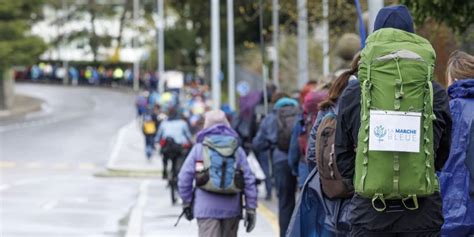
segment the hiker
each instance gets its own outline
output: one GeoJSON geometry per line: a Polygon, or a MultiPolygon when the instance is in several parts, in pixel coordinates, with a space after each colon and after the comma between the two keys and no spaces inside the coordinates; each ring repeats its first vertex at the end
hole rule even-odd
{"type": "Polygon", "coordinates": [[[158,131],[155,138],[155,141],[160,143],[161,150],[163,162],[163,178],[167,180],[168,174],[168,162],[169,158],[166,154],[168,150],[171,153],[175,153],[174,149],[169,150],[164,148],[167,144],[173,147],[176,147],[173,145],[180,145],[180,147],[192,144],[192,137],[188,123],[183,119],[181,117],[176,107],[170,107],[167,112],[168,116],[166,120],[161,121],[158,131]],[[172,142],[167,142],[171,140],[172,138],[172,142]]]}
{"type": "MultiPolygon", "coordinates": [[[[350,229],[350,225],[347,219],[347,207],[350,200],[345,198],[352,196],[351,186],[338,193],[332,193],[330,198],[323,190],[322,187],[327,187],[327,182],[321,180],[327,177],[327,173],[331,173],[330,164],[332,148],[334,144],[336,117],[338,109],[338,100],[343,91],[349,83],[355,83],[354,77],[357,73],[360,56],[356,53],[350,69],[345,71],[336,79],[330,84],[328,95],[325,100],[318,104],[319,110],[317,117],[312,126],[310,135],[308,140],[306,158],[308,163],[308,167],[311,170],[299,196],[287,233],[287,237],[312,236],[312,237],[323,236],[348,236],[350,229]],[[317,163],[319,165],[318,169],[315,169],[317,163]]],[[[331,170],[336,173],[336,166],[331,170]]],[[[337,185],[332,185],[329,187],[334,187],[337,185]]],[[[341,183],[340,180],[335,182],[341,183]]]]}
{"type": "Polygon", "coordinates": [[[441,233],[444,236],[469,236],[474,235],[474,122],[474,57],[464,52],[456,51],[451,56],[448,62],[446,76],[449,85],[448,92],[450,99],[449,105],[453,121],[452,128],[452,142],[449,157],[440,174],[440,182],[443,201],[443,213],[445,221],[441,233]]]}
{"type": "Polygon", "coordinates": [[[345,184],[354,184],[355,193],[349,204],[349,218],[351,225],[351,236],[439,236],[443,220],[439,187],[435,171],[440,171],[448,157],[450,145],[451,127],[451,119],[446,91],[436,82],[432,81],[435,53],[429,41],[415,34],[412,18],[407,8],[402,5],[383,7],[377,15],[374,26],[374,32],[366,39],[366,45],[361,54],[358,76],[359,83],[351,83],[339,99],[339,107],[335,140],[336,164],[343,179],[352,181],[345,184]]]}
{"type": "Polygon", "coordinates": [[[151,161],[152,156],[155,149],[155,138],[157,130],[157,126],[156,122],[153,118],[153,114],[148,113],[144,115],[143,116],[143,123],[142,125],[143,129],[143,133],[145,137],[145,144],[146,156],[148,161],[151,161]]]}
{"type": "Polygon", "coordinates": [[[233,237],[237,236],[239,221],[242,217],[242,209],[245,209],[244,223],[247,232],[251,232],[256,224],[257,191],[254,176],[249,167],[243,148],[239,146],[238,135],[230,126],[223,112],[218,109],[205,114],[204,128],[197,134],[196,143],[187,157],[178,176],[178,186],[180,195],[183,201],[183,212],[188,220],[197,218],[199,237],[233,237]],[[243,206],[242,198],[245,202],[243,206]]]}
{"type": "Polygon", "coordinates": [[[145,114],[147,110],[149,93],[148,91],[142,91],[136,98],[135,105],[137,113],[137,117],[140,117],[145,114]]]}
{"type": "Polygon", "coordinates": [[[285,236],[286,230],[288,226],[295,203],[296,182],[296,178],[292,175],[291,170],[288,164],[288,152],[292,129],[296,121],[297,116],[300,112],[297,100],[288,98],[288,96],[282,93],[277,93],[272,100],[274,104],[272,112],[263,119],[256,135],[253,140],[253,148],[261,152],[267,152],[271,154],[273,174],[275,178],[275,183],[278,199],[278,203],[280,234],[281,237],[285,236]]]}
{"type": "Polygon", "coordinates": [[[247,154],[249,154],[251,150],[252,146],[252,138],[255,136],[257,128],[256,117],[254,110],[257,105],[261,100],[262,96],[260,92],[256,91],[252,91],[244,96],[240,96],[240,112],[238,116],[233,120],[232,126],[237,133],[238,133],[242,143],[243,147],[247,154]]]}
{"type": "Polygon", "coordinates": [[[301,189],[310,171],[308,168],[307,162],[305,158],[310,131],[318,113],[318,104],[324,100],[327,96],[327,92],[323,90],[318,91],[309,91],[303,98],[301,102],[303,105],[303,111],[299,117],[297,122],[293,128],[288,156],[289,167],[291,167],[293,175],[298,178],[298,187],[301,189]]]}

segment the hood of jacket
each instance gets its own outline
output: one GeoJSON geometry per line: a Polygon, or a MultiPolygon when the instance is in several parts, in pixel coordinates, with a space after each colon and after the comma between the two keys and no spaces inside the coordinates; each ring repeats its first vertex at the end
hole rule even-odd
{"type": "Polygon", "coordinates": [[[285,106],[298,106],[298,102],[297,100],[285,97],[278,100],[273,107],[274,110],[277,110],[285,106]]]}
{"type": "Polygon", "coordinates": [[[196,138],[196,142],[198,143],[202,143],[206,137],[214,135],[216,135],[231,136],[235,138],[239,138],[237,132],[228,126],[221,124],[217,124],[202,130],[197,134],[196,138]]]}
{"type": "Polygon", "coordinates": [[[329,93],[325,90],[322,90],[318,91],[314,91],[310,92],[306,95],[304,99],[303,108],[305,113],[317,113],[319,110],[319,103],[320,103],[327,98],[328,94],[329,93]]]}
{"type": "Polygon", "coordinates": [[[403,5],[396,5],[394,6],[390,6],[382,8],[378,13],[375,20],[374,25],[374,31],[383,28],[394,28],[406,31],[414,34],[414,26],[412,17],[407,7],[403,5]]]}
{"type": "Polygon", "coordinates": [[[462,79],[464,80],[459,80],[453,83],[448,89],[448,93],[451,99],[460,98],[474,98],[474,79],[462,79]]]}

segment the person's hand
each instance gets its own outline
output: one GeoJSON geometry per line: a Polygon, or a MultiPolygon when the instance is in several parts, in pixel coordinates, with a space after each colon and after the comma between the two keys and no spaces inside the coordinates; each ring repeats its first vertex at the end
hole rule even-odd
{"type": "Polygon", "coordinates": [[[251,232],[254,228],[256,223],[256,214],[255,209],[246,209],[245,213],[244,224],[245,228],[246,226],[246,231],[247,233],[251,232]]]}
{"type": "Polygon", "coordinates": [[[185,218],[189,221],[190,221],[194,218],[193,213],[192,207],[191,204],[187,203],[189,204],[183,204],[183,212],[185,216],[185,218]]]}

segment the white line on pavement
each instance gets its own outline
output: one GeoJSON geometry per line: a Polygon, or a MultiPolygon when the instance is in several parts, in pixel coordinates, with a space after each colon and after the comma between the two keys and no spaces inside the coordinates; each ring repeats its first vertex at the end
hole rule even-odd
{"type": "Polygon", "coordinates": [[[0,185],[0,192],[4,190],[8,189],[12,186],[11,185],[5,184],[4,185],[0,185]]]}
{"type": "Polygon", "coordinates": [[[46,211],[48,211],[52,209],[56,206],[57,206],[58,202],[58,200],[51,200],[42,205],[42,209],[46,211]]]}
{"type": "Polygon", "coordinates": [[[142,234],[142,228],[143,216],[144,208],[147,202],[147,195],[149,187],[151,180],[144,180],[140,185],[138,200],[136,206],[132,209],[128,224],[126,233],[125,237],[140,237],[142,234]]]}
{"type": "Polygon", "coordinates": [[[113,146],[111,154],[109,160],[107,164],[107,167],[113,167],[118,156],[121,148],[122,147],[125,134],[125,133],[134,123],[134,121],[133,121],[128,124],[120,128],[115,144],[113,146]]]}

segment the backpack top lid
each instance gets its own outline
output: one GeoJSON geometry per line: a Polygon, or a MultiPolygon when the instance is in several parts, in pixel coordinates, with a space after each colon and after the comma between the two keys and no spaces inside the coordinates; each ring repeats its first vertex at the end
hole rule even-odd
{"type": "Polygon", "coordinates": [[[205,137],[203,143],[203,145],[208,147],[215,151],[221,155],[227,157],[232,156],[235,152],[237,150],[239,143],[236,137],[225,135],[211,135],[205,137]]]}
{"type": "MultiPolygon", "coordinates": [[[[376,31],[368,36],[366,42],[366,46],[361,53],[361,64],[369,64],[378,57],[394,53],[400,50],[415,52],[417,54],[426,62],[429,64],[434,64],[436,58],[436,54],[430,42],[426,39],[416,34],[393,28],[384,28],[376,31]]],[[[358,79],[362,81],[368,78],[365,77],[358,77],[358,79]]]]}

